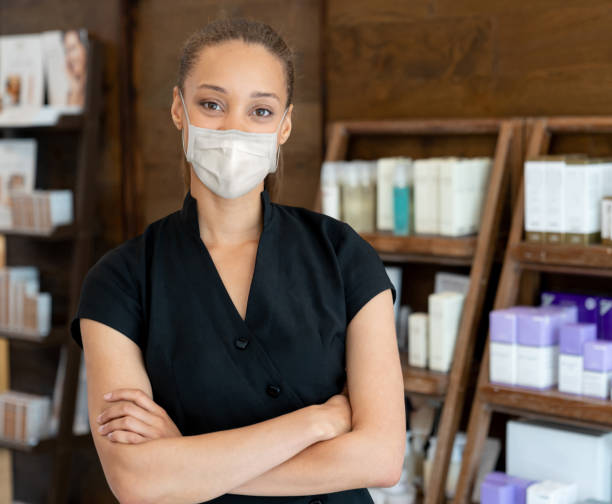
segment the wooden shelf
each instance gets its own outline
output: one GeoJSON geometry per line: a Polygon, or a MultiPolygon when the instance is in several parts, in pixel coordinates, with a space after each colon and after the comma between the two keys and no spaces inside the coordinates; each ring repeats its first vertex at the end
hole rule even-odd
{"type": "Polygon", "coordinates": [[[567,422],[597,426],[604,428],[612,428],[612,400],[593,398],[586,396],[566,394],[554,389],[542,391],[514,387],[500,386],[489,383],[480,389],[483,399],[489,404],[492,409],[509,413],[548,418],[560,418],[567,422]]]}
{"type": "Polygon", "coordinates": [[[60,345],[66,342],[66,337],[68,331],[65,325],[52,327],[48,335],[46,336],[34,335],[22,332],[6,331],[0,330],[0,338],[10,339],[12,341],[27,345],[37,345],[47,347],[60,345]]]}
{"type": "Polygon", "coordinates": [[[77,228],[74,223],[69,225],[58,226],[49,231],[44,231],[44,232],[25,229],[18,229],[14,228],[0,229],[0,235],[13,236],[20,236],[36,238],[40,238],[54,240],[63,240],[75,237],[77,228]]]}
{"type": "Polygon", "coordinates": [[[443,397],[446,393],[448,386],[448,374],[431,371],[427,369],[413,367],[408,364],[408,357],[407,352],[400,352],[400,357],[402,368],[402,372],[404,380],[404,389],[407,394],[420,394],[435,397],[443,397]]]}
{"type": "Polygon", "coordinates": [[[50,115],[46,114],[44,108],[38,119],[30,123],[10,122],[4,122],[0,120],[0,132],[4,130],[39,130],[52,131],[56,130],[63,131],[75,131],[80,129],[83,124],[83,117],[82,113],[68,114],[59,114],[56,118],[52,118],[50,115]]]}
{"type": "MultiPolygon", "coordinates": [[[[597,269],[609,269],[612,275],[612,247],[599,244],[587,245],[558,245],[542,244],[526,242],[521,242],[511,248],[511,252],[514,259],[523,263],[530,263],[542,266],[550,265],[554,266],[580,268],[582,270],[597,269]]],[[[599,275],[604,274],[600,271],[594,272],[599,275]]]]}
{"type": "Polygon", "coordinates": [[[421,255],[421,261],[426,259],[429,261],[447,258],[454,262],[470,265],[476,250],[477,236],[472,236],[455,238],[430,235],[418,235],[400,236],[382,233],[361,233],[362,237],[370,243],[381,255],[384,261],[383,254],[390,256],[391,260],[406,261],[418,259],[421,255]]]}

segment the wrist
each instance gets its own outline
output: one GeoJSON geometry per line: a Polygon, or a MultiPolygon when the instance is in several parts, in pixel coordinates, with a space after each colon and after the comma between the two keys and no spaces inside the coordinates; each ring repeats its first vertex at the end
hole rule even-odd
{"type": "Polygon", "coordinates": [[[325,408],[325,406],[319,404],[315,404],[306,407],[310,426],[310,431],[312,434],[315,442],[326,440],[333,436],[331,433],[331,424],[329,423],[325,408]]]}

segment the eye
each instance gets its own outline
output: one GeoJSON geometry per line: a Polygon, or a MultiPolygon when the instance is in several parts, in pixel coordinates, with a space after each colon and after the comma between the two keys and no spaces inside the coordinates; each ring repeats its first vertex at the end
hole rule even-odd
{"type": "Polygon", "coordinates": [[[267,117],[271,115],[272,115],[272,111],[266,108],[256,108],[254,111],[255,115],[258,117],[267,117]]]}
{"type": "Polygon", "coordinates": [[[201,105],[206,109],[213,111],[217,111],[221,110],[221,108],[219,104],[215,102],[209,101],[201,101],[200,104],[201,105]]]}

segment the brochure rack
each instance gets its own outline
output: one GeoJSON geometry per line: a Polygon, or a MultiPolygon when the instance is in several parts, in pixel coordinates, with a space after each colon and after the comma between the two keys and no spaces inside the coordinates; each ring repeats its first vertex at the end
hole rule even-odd
{"type": "MultiPolygon", "coordinates": [[[[1,265],[26,264],[40,267],[42,281],[48,281],[53,301],[52,329],[48,337],[41,338],[9,333],[0,333],[0,391],[9,388],[9,364],[8,351],[10,346],[37,348],[61,347],[67,352],[65,375],[63,383],[57,437],[42,440],[34,446],[0,439],[0,448],[30,452],[51,451],[53,455],[53,471],[48,493],[48,503],[67,502],[72,450],[80,445],[92,444],[91,434],[76,436],[73,432],[75,404],[82,350],[70,338],[69,324],[77,307],[82,281],[91,264],[95,219],[94,196],[96,189],[95,177],[100,165],[99,139],[102,102],[102,80],[103,46],[102,41],[89,37],[85,104],[81,114],[60,115],[55,123],[9,124],[0,125],[0,137],[6,138],[35,137],[41,147],[40,152],[44,154],[37,175],[37,186],[45,188],[71,188],[74,196],[74,224],[57,228],[50,234],[30,234],[5,230],[0,238],[1,265]],[[61,148],[71,152],[59,156],[55,151],[61,148]]],[[[0,481],[12,481],[11,475],[0,474],[0,481]]]]}

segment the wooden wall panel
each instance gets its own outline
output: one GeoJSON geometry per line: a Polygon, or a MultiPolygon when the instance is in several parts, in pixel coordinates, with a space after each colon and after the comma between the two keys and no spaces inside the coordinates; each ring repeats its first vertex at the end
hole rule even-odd
{"type": "Polygon", "coordinates": [[[183,156],[180,135],[171,121],[169,107],[177,74],[181,47],[188,35],[217,17],[237,15],[256,18],[270,24],[277,29],[295,51],[296,59],[296,76],[294,118],[294,128],[290,139],[283,149],[286,169],[283,188],[279,202],[310,206],[315,193],[322,149],[322,107],[320,55],[322,0],[234,0],[230,2],[219,2],[211,0],[180,0],[170,3],[163,0],[140,2],[136,15],[134,65],[134,82],[138,99],[135,105],[138,128],[138,162],[136,167],[143,181],[141,230],[151,222],[180,208],[185,193],[180,165],[183,156]]]}
{"type": "Polygon", "coordinates": [[[585,114],[612,114],[612,95],[609,90],[612,79],[612,33],[609,29],[612,19],[610,3],[606,0],[509,2],[502,0],[424,0],[413,2],[380,1],[367,6],[348,0],[328,0],[327,5],[325,80],[327,93],[325,107],[328,119],[399,117],[488,116],[585,114]]]}

